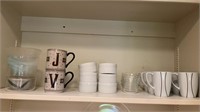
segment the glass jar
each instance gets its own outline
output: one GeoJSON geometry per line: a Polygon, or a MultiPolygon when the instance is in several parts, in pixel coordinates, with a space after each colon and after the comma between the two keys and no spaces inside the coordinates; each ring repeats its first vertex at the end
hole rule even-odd
{"type": "Polygon", "coordinates": [[[39,56],[41,52],[39,49],[29,48],[23,48],[18,47],[14,48],[9,48],[8,63],[9,68],[8,81],[8,88],[12,90],[31,90],[35,89],[36,82],[37,68],[38,63],[37,63],[39,56]]]}

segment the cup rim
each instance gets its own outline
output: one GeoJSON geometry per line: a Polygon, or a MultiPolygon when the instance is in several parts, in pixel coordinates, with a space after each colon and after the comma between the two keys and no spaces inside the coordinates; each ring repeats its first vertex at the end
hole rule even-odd
{"type": "Polygon", "coordinates": [[[49,51],[53,50],[57,51],[68,52],[66,50],[54,48],[51,48],[46,50],[49,51]]]}
{"type": "Polygon", "coordinates": [[[83,67],[94,66],[96,67],[96,62],[85,62],[87,63],[83,63],[79,64],[79,67],[83,67]]]}

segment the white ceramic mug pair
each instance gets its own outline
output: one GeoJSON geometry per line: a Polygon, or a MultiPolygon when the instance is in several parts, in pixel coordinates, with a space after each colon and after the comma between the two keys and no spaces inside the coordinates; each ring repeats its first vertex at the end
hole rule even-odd
{"type": "Polygon", "coordinates": [[[178,72],[180,73],[170,72],[156,71],[154,72],[148,72],[141,74],[143,83],[147,86],[153,89],[156,96],[165,97],[169,96],[171,89],[171,83],[178,89],[180,90],[181,97],[192,98],[196,97],[198,89],[198,73],[196,72],[178,72]],[[177,75],[178,77],[178,81],[179,87],[173,83],[172,79],[172,75],[177,75]],[[152,75],[152,83],[149,79],[148,75],[152,75]],[[144,75],[145,75],[146,81],[145,83],[144,79],[144,75]]]}

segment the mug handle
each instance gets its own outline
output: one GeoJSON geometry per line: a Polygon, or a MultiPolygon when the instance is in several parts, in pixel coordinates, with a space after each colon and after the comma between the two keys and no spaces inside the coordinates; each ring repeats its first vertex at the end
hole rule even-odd
{"type": "Polygon", "coordinates": [[[144,72],[143,71],[140,75],[142,83],[147,87],[149,86],[147,84],[144,80],[144,74],[146,78],[146,76],[144,72]]]}
{"type": "Polygon", "coordinates": [[[72,59],[66,64],[65,68],[67,68],[71,62],[75,59],[75,54],[72,52],[68,52],[67,54],[67,58],[69,55],[72,55],[72,59]]]}
{"type": "Polygon", "coordinates": [[[153,77],[153,73],[149,72],[150,73],[146,73],[146,75],[147,85],[148,85],[154,90],[155,90],[155,86],[154,88],[153,85],[152,86],[148,78],[148,75],[152,75],[153,77]]]}
{"type": "MultiPolygon", "coordinates": [[[[178,89],[179,91],[180,89],[181,88],[177,86],[173,81],[172,79],[172,85],[174,85],[174,87],[178,89]]],[[[172,73],[172,75],[176,75],[178,78],[178,73],[172,73]]]]}
{"type": "Polygon", "coordinates": [[[65,77],[69,74],[71,74],[71,78],[70,79],[64,86],[64,89],[66,87],[69,82],[71,82],[74,77],[74,76],[73,72],[69,71],[70,72],[65,73],[65,77]]]}

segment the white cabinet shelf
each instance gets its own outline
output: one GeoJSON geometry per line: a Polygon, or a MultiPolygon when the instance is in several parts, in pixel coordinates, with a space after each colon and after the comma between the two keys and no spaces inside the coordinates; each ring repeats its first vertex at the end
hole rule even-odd
{"type": "MultiPolygon", "coordinates": [[[[122,0],[114,1],[87,1],[83,0],[79,1],[71,1],[65,0],[61,1],[53,0],[35,1],[31,0],[23,1],[19,0],[13,1],[5,0],[1,2],[1,34],[0,36],[1,48],[0,59],[0,90],[0,111],[6,112],[10,109],[17,112],[36,112],[40,111],[63,112],[82,112],[82,108],[89,102],[114,103],[126,103],[131,105],[132,111],[147,112],[147,111],[156,112],[200,112],[200,98],[185,98],[178,96],[172,96],[165,98],[156,97],[143,92],[136,94],[125,93],[120,91],[115,94],[89,93],[81,93],[76,89],[71,89],[66,92],[60,93],[45,93],[42,87],[32,91],[11,91],[5,88],[6,86],[8,67],[5,63],[7,63],[7,48],[16,46],[23,47],[31,47],[41,49],[42,51],[39,67],[41,72],[44,72],[46,52],[47,48],[55,48],[66,49],[75,53],[77,57],[68,69],[76,74],[78,74],[77,64],[92,61],[97,61],[97,63],[106,62],[118,63],[118,72],[120,77],[122,72],[132,72],[161,70],[168,71],[200,71],[199,44],[199,0],[130,0],[126,1],[122,0]],[[80,104],[83,107],[78,108],[80,104]],[[63,103],[67,101],[67,105],[63,103]],[[12,99],[17,101],[12,101],[12,99]]],[[[38,86],[43,84],[42,75],[38,75],[38,86]]],[[[77,75],[74,79],[78,79],[77,75]]]]}
{"type": "Polygon", "coordinates": [[[135,93],[125,93],[121,91],[119,91],[115,94],[92,93],[81,93],[76,89],[71,89],[66,92],[60,93],[50,93],[44,92],[43,88],[41,87],[33,91],[25,91],[27,92],[13,91],[9,90],[6,88],[0,90],[0,99],[5,99],[24,100],[36,100],[41,101],[39,100],[46,101],[63,101],[82,102],[95,102],[114,103],[123,103],[142,104],[150,104],[169,105],[200,105],[200,99],[198,98],[184,98],[177,96],[171,96],[167,98],[162,98],[154,96],[144,92],[133,94],[135,93]]]}

